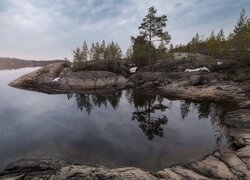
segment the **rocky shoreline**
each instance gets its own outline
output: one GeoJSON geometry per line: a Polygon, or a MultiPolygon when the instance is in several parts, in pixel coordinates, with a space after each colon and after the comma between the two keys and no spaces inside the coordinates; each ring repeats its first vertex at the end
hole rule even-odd
{"type": "Polygon", "coordinates": [[[78,164],[72,164],[59,160],[48,159],[44,160],[21,160],[8,165],[0,175],[0,179],[177,179],[250,179],[250,93],[250,80],[248,76],[238,76],[233,79],[229,78],[225,74],[215,72],[211,73],[201,72],[190,73],[180,72],[139,72],[127,78],[121,75],[105,71],[96,71],[72,72],[62,64],[53,64],[24,76],[12,82],[10,85],[15,87],[49,92],[51,93],[77,91],[84,91],[95,92],[99,90],[113,90],[131,87],[136,88],[153,89],[155,93],[159,93],[165,96],[169,96],[180,99],[186,99],[204,101],[225,101],[235,104],[237,109],[226,114],[226,118],[222,123],[227,126],[229,134],[232,139],[232,149],[225,151],[217,151],[209,155],[202,160],[185,165],[174,166],[157,172],[147,172],[140,169],[131,167],[114,169],[110,169],[98,166],[96,167],[78,164]]]}
{"type": "Polygon", "coordinates": [[[64,63],[55,63],[23,76],[10,83],[10,86],[26,89],[49,93],[67,93],[71,92],[94,93],[108,92],[126,88],[130,88],[153,89],[153,91],[165,96],[176,97],[180,99],[198,100],[239,102],[248,100],[250,96],[250,79],[248,75],[250,71],[248,67],[243,70],[239,69],[239,71],[245,71],[244,73],[232,77],[228,77],[228,74],[216,72],[179,72],[140,72],[130,75],[129,74],[125,75],[103,70],[87,70],[74,72],[70,67],[65,67],[64,63]]]}
{"type": "Polygon", "coordinates": [[[27,160],[20,160],[7,166],[4,171],[0,173],[0,179],[57,179],[150,179],[154,180],[159,179],[174,179],[178,180],[185,179],[236,179],[234,180],[243,179],[250,179],[250,107],[250,101],[243,102],[239,109],[228,113],[224,122],[228,127],[229,134],[232,138],[232,142],[234,146],[232,150],[221,152],[217,151],[209,155],[200,161],[181,166],[175,166],[156,172],[147,172],[138,168],[130,167],[114,169],[110,169],[100,166],[92,166],[77,164],[72,164],[59,160],[50,159],[38,160],[33,159],[27,160]]]}

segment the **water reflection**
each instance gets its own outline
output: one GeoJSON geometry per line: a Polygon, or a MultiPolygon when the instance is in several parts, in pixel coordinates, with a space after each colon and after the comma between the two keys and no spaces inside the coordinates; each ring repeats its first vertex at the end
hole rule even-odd
{"type": "Polygon", "coordinates": [[[226,134],[226,129],[224,125],[222,123],[224,119],[226,114],[227,108],[225,105],[223,107],[222,105],[209,102],[193,102],[193,103],[190,101],[181,101],[180,108],[181,115],[182,119],[185,119],[192,110],[193,112],[195,108],[196,109],[198,113],[198,118],[201,120],[205,120],[210,119],[210,121],[214,130],[214,137],[215,135],[217,145],[221,144],[222,142],[223,135],[226,134]]]}
{"type": "Polygon", "coordinates": [[[4,166],[8,163],[20,158],[24,158],[45,156],[62,158],[72,162],[78,161],[90,164],[98,164],[113,168],[130,166],[137,167],[147,170],[159,170],[175,164],[184,164],[201,159],[218,148],[228,149],[227,136],[221,121],[227,109],[224,104],[208,103],[201,103],[178,100],[172,101],[164,97],[142,91],[137,91],[129,90],[106,94],[99,95],[79,94],[73,93],[68,95],[68,100],[65,94],[51,95],[17,89],[8,86],[8,83],[24,74],[31,72],[36,69],[31,68],[27,69],[8,71],[0,71],[1,82],[0,93],[0,168],[4,166]]]}
{"type": "Polygon", "coordinates": [[[119,91],[112,94],[113,95],[104,94],[100,95],[98,94],[94,95],[86,94],[74,93],[70,93],[67,95],[68,99],[69,100],[73,98],[76,100],[77,104],[77,108],[81,110],[81,111],[85,110],[86,111],[88,115],[90,115],[95,106],[100,107],[102,106],[107,107],[108,103],[112,106],[114,110],[118,107],[120,100],[122,96],[122,91],[119,91]]]}
{"type": "MultiPolygon", "coordinates": [[[[171,108],[171,100],[168,104],[164,103],[164,98],[161,96],[153,94],[148,92],[144,92],[141,90],[136,90],[130,89],[125,91],[125,95],[130,105],[134,107],[134,111],[131,116],[132,121],[136,121],[140,124],[138,126],[149,140],[153,140],[156,136],[160,137],[164,137],[164,130],[162,126],[167,125],[168,119],[166,110],[171,108]]],[[[219,146],[226,132],[226,129],[221,122],[224,119],[226,110],[221,105],[209,102],[194,102],[183,100],[180,104],[180,115],[183,120],[187,118],[187,116],[195,110],[197,110],[198,120],[205,120],[210,119],[211,123],[213,127],[217,145],[219,146]]],[[[67,95],[68,99],[75,99],[77,106],[78,110],[85,111],[90,116],[92,110],[96,107],[106,107],[109,103],[113,109],[116,110],[122,98],[123,92],[119,91],[111,94],[95,94],[95,95],[75,93],[71,93],[67,95]]]]}
{"type": "Polygon", "coordinates": [[[135,111],[134,111],[132,116],[132,120],[136,120],[139,122],[139,126],[142,130],[144,134],[148,137],[149,140],[153,140],[155,136],[163,137],[164,133],[163,128],[160,126],[166,125],[168,121],[168,119],[164,112],[165,112],[168,107],[167,105],[162,104],[163,98],[160,97],[152,94],[147,94],[137,90],[128,90],[126,94],[127,97],[129,102],[135,107],[135,111]],[[159,111],[163,113],[158,114],[159,111]]]}
{"type": "MultiPolygon", "coordinates": [[[[163,137],[164,134],[163,129],[161,126],[167,124],[168,119],[164,112],[168,107],[162,104],[163,98],[155,95],[142,93],[141,91],[135,90],[127,90],[126,95],[131,105],[135,107],[135,110],[132,114],[132,121],[136,120],[139,124],[139,128],[141,128],[144,134],[147,136],[149,140],[153,140],[155,136],[163,137]],[[161,111],[163,114],[157,114],[156,111],[161,111]]],[[[74,98],[77,104],[77,108],[81,110],[81,111],[85,110],[90,117],[92,111],[95,106],[100,107],[102,106],[107,107],[108,104],[110,104],[114,110],[119,106],[119,103],[122,97],[122,91],[118,91],[110,95],[94,95],[75,93],[71,93],[67,95],[68,99],[74,98]]]]}

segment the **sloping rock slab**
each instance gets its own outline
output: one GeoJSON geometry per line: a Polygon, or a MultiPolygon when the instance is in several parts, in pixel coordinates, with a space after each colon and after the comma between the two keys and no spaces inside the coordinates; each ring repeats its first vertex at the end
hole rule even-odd
{"type": "Polygon", "coordinates": [[[47,159],[48,160],[21,160],[11,164],[6,167],[4,172],[0,175],[0,179],[23,179],[27,180],[34,179],[32,180],[39,179],[61,180],[68,179],[86,179],[90,180],[103,179],[107,179],[118,180],[125,179],[132,180],[136,179],[155,180],[159,178],[150,173],[137,168],[126,168],[110,169],[103,167],[92,167],[85,165],[70,165],[64,161],[47,159]]]}
{"type": "Polygon", "coordinates": [[[40,69],[25,75],[15,80],[9,84],[10,86],[27,89],[35,90],[44,92],[49,91],[52,93],[53,91],[58,92],[67,92],[72,90],[77,91],[92,90],[99,89],[103,89],[108,90],[116,88],[124,88],[127,84],[127,80],[122,76],[111,72],[105,71],[82,71],[74,72],[69,68],[65,68],[63,63],[55,63],[57,64],[52,64],[40,69]]]}
{"type": "Polygon", "coordinates": [[[225,177],[229,179],[236,179],[235,175],[231,172],[229,168],[221,161],[215,157],[213,156],[208,156],[207,158],[202,161],[191,164],[191,168],[200,173],[209,177],[211,177],[221,179],[225,178],[225,177]]]}
{"type": "Polygon", "coordinates": [[[223,123],[230,127],[239,128],[250,128],[250,109],[241,109],[239,110],[238,110],[227,113],[225,120],[223,123]]]}

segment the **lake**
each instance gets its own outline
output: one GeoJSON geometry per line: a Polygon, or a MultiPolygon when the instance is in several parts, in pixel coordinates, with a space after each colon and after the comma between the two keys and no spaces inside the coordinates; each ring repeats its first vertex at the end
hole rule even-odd
{"type": "Polygon", "coordinates": [[[88,164],[92,164],[103,165],[112,168],[131,166],[153,171],[159,170],[175,164],[183,164],[201,159],[210,153],[217,149],[225,149],[229,148],[229,140],[226,129],[221,123],[228,108],[225,104],[219,104],[208,102],[200,103],[181,100],[170,100],[161,96],[140,90],[125,90],[114,93],[109,93],[100,95],[80,94],[76,93],[53,95],[13,88],[8,86],[11,81],[38,68],[25,68],[16,70],[6,70],[0,71],[0,167],[2,168],[7,164],[17,159],[37,157],[49,157],[60,158],[72,162],[82,162],[88,164]]]}

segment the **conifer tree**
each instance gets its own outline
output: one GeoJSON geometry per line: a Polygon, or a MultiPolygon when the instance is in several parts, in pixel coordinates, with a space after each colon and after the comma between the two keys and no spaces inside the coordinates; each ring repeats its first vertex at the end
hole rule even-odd
{"type": "Polygon", "coordinates": [[[73,64],[74,69],[78,71],[80,68],[83,61],[81,49],[78,47],[77,46],[76,50],[73,51],[74,55],[73,64]]]}
{"type": "Polygon", "coordinates": [[[151,55],[151,58],[156,58],[155,51],[156,51],[154,47],[148,43],[145,39],[146,38],[142,36],[139,36],[135,37],[131,37],[132,43],[132,48],[133,54],[132,58],[134,62],[137,66],[143,66],[148,65],[150,60],[149,58],[151,55]],[[152,53],[153,51],[153,55],[152,53]]]}
{"type": "Polygon", "coordinates": [[[207,51],[208,55],[212,56],[216,56],[217,54],[218,45],[214,31],[212,31],[208,39],[207,40],[207,51]]]}
{"type": "Polygon", "coordinates": [[[240,14],[240,16],[235,27],[233,32],[234,32],[233,40],[232,41],[233,47],[236,52],[236,57],[239,58],[245,58],[244,55],[246,56],[247,55],[248,47],[247,47],[249,43],[248,41],[250,40],[247,35],[249,22],[248,21],[248,17],[247,17],[245,9],[243,9],[240,14]]]}
{"type": "Polygon", "coordinates": [[[100,48],[101,59],[104,60],[106,60],[107,59],[106,54],[106,44],[105,40],[103,40],[100,48]]]}
{"type": "Polygon", "coordinates": [[[218,41],[225,41],[225,34],[222,28],[217,35],[216,38],[218,41]]]}
{"type": "Polygon", "coordinates": [[[240,16],[234,29],[234,33],[235,35],[239,34],[245,30],[247,23],[248,20],[245,9],[243,8],[240,14],[240,16]]]}
{"type": "Polygon", "coordinates": [[[101,58],[101,52],[99,43],[98,41],[95,45],[94,52],[93,56],[94,60],[100,60],[101,58]]]}
{"type": "Polygon", "coordinates": [[[167,52],[167,48],[163,42],[161,42],[158,47],[157,53],[158,57],[158,59],[164,59],[162,58],[166,57],[167,52]]]}
{"type": "Polygon", "coordinates": [[[165,26],[166,28],[167,17],[166,15],[160,16],[156,16],[157,11],[154,7],[150,7],[148,13],[143,20],[140,27],[139,28],[141,36],[142,36],[146,37],[147,41],[152,45],[152,42],[155,41],[164,41],[164,43],[168,44],[171,38],[167,31],[164,31],[165,26]],[[156,38],[158,39],[155,39],[156,38]]]}
{"type": "Polygon", "coordinates": [[[120,60],[122,57],[122,51],[117,42],[115,46],[116,48],[116,59],[114,60],[120,60]]]}
{"type": "MultiPolygon", "coordinates": [[[[153,59],[157,61],[157,56],[155,56],[157,49],[155,46],[154,42],[160,42],[166,46],[170,41],[171,38],[167,31],[163,30],[166,28],[167,24],[166,25],[167,20],[168,20],[166,15],[161,16],[157,16],[157,11],[154,7],[150,7],[148,11],[148,14],[144,17],[142,22],[140,26],[139,25],[140,34],[139,36],[135,38],[134,37],[130,38],[135,42],[132,42],[132,44],[138,47],[133,47],[133,52],[136,53],[140,53],[138,52],[145,53],[140,55],[138,54],[132,57],[136,57],[141,59],[147,55],[149,57],[145,58],[144,58],[147,62],[148,66],[151,67],[152,61],[153,59]],[[143,47],[146,47],[147,49],[146,51],[142,50],[138,50],[143,47]],[[138,43],[146,43],[144,44],[138,45],[140,44],[138,43]],[[141,39],[143,38],[144,40],[141,39]]],[[[141,63],[139,64],[143,64],[145,63],[141,63]]]]}
{"type": "Polygon", "coordinates": [[[218,43],[218,49],[217,51],[218,55],[217,53],[218,57],[226,56],[225,55],[227,54],[228,50],[226,50],[227,47],[225,45],[225,35],[223,29],[221,29],[218,33],[216,37],[217,45],[218,43]]]}
{"type": "Polygon", "coordinates": [[[82,61],[86,63],[88,60],[89,53],[88,46],[86,41],[84,41],[82,48],[82,61]]]}
{"type": "Polygon", "coordinates": [[[132,47],[129,47],[126,52],[125,58],[129,61],[131,61],[133,55],[133,51],[132,47]]]}
{"type": "Polygon", "coordinates": [[[96,44],[92,43],[89,53],[90,53],[90,60],[94,60],[95,54],[95,45],[96,44]]]}

